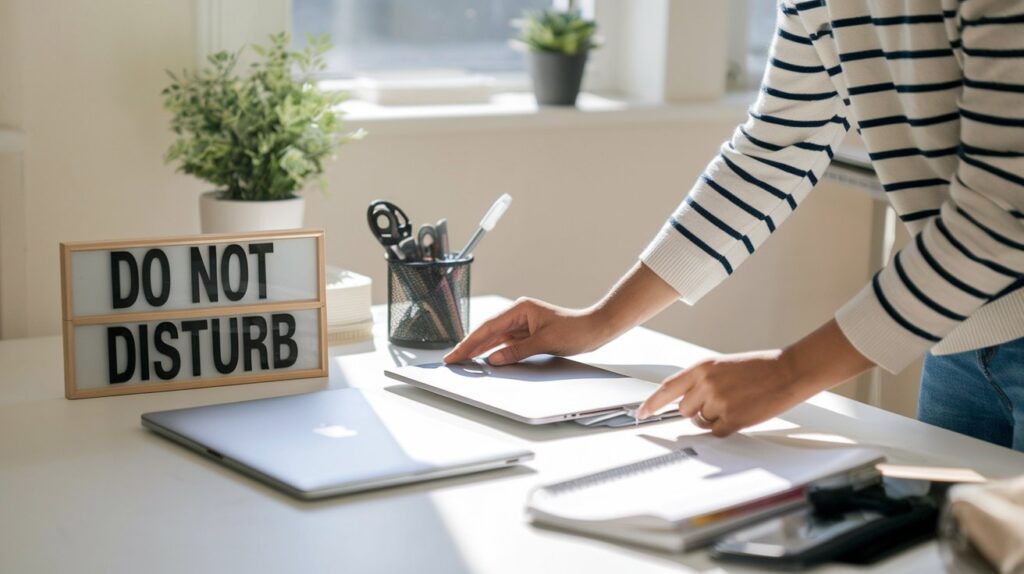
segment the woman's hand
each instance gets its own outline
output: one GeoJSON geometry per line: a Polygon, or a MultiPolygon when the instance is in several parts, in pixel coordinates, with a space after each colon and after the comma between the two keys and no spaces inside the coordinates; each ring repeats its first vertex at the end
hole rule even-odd
{"type": "Polygon", "coordinates": [[[493,365],[503,365],[517,362],[536,354],[572,355],[593,350],[633,327],[647,320],[675,301],[677,295],[673,288],[643,264],[637,262],[602,300],[587,309],[577,310],[560,307],[533,299],[521,299],[509,309],[486,322],[455,347],[444,359],[447,364],[466,361],[502,345],[506,347],[490,355],[487,361],[493,365]]]}
{"type": "Polygon", "coordinates": [[[611,337],[608,326],[603,324],[598,313],[593,310],[576,310],[560,307],[534,299],[521,298],[513,306],[483,324],[455,347],[443,360],[447,363],[456,363],[470,359],[501,345],[506,347],[491,354],[487,360],[491,365],[505,365],[517,362],[536,354],[569,355],[590,351],[607,342],[611,337]]]}
{"type": "Polygon", "coordinates": [[[704,361],[669,378],[646,400],[636,414],[639,419],[645,418],[681,396],[679,410],[682,416],[690,417],[697,426],[711,430],[715,436],[724,436],[772,418],[821,391],[840,383],[872,366],[871,362],[858,353],[833,320],[787,349],[728,355],[704,361]]]}

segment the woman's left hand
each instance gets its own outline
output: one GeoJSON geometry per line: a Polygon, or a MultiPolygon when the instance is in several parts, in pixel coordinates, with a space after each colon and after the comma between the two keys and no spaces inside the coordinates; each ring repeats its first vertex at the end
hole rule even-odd
{"type": "Polygon", "coordinates": [[[658,390],[645,401],[636,414],[639,419],[646,418],[681,396],[679,410],[682,416],[690,417],[697,426],[710,430],[715,436],[724,436],[774,417],[821,391],[838,384],[872,366],[871,362],[858,353],[832,320],[788,349],[726,355],[701,362],[666,379],[658,390]]]}

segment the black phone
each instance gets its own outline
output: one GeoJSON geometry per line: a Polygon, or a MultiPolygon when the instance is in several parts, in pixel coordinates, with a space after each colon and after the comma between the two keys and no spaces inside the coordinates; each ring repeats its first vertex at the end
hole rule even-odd
{"type": "Polygon", "coordinates": [[[851,501],[869,500],[873,503],[837,504],[834,499],[817,506],[810,505],[754,525],[719,539],[712,547],[711,554],[716,559],[749,563],[783,570],[800,570],[828,561],[868,564],[934,536],[941,502],[949,485],[930,481],[886,478],[880,484],[852,493],[851,501]]]}

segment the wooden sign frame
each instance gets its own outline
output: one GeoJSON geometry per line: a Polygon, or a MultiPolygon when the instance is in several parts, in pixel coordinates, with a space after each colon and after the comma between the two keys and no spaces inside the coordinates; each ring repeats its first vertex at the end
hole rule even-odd
{"type": "Polygon", "coordinates": [[[214,234],[117,241],[60,243],[63,350],[66,399],[74,399],[144,393],[327,376],[327,332],[324,230],[301,229],[237,234],[214,234]],[[267,240],[303,239],[315,237],[318,287],[316,299],[280,302],[255,303],[172,310],[162,310],[81,316],[73,316],[73,291],[72,256],[75,252],[115,250],[167,246],[209,245],[267,240]],[[75,380],[75,326],[134,323],[170,319],[235,316],[246,314],[290,311],[313,310],[318,311],[319,366],[315,368],[289,370],[176,381],[161,381],[119,386],[115,384],[102,388],[78,389],[75,380]]]}

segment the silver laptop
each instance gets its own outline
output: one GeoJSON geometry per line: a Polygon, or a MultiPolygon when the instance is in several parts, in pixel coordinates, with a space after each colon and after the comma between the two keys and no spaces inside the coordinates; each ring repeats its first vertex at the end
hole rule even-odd
{"type": "Polygon", "coordinates": [[[481,359],[454,365],[435,363],[386,369],[385,376],[494,413],[528,424],[536,425],[576,419],[600,420],[601,417],[623,413],[635,408],[657,389],[657,385],[643,380],[628,377],[565,358],[540,355],[513,365],[494,367],[481,359]]]}
{"type": "Polygon", "coordinates": [[[311,499],[504,467],[531,459],[533,453],[514,444],[439,421],[415,411],[391,393],[345,389],[142,414],[142,424],[153,431],[297,497],[311,499]]]}

